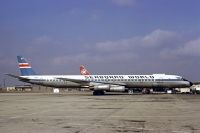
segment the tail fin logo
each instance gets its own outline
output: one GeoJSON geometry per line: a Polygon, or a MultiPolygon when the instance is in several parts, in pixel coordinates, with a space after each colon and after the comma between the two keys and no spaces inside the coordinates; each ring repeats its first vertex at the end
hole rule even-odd
{"type": "Polygon", "coordinates": [[[17,59],[18,57],[19,68],[31,68],[31,66],[24,57],[18,56],[17,59]]]}
{"type": "Polygon", "coordinates": [[[20,57],[21,60],[25,60],[26,62],[26,59],[22,57],[20,57]]]}
{"type": "Polygon", "coordinates": [[[18,63],[21,74],[21,76],[36,75],[36,74],[29,63],[27,61],[24,57],[20,56],[17,56],[18,63]]]}
{"type": "Polygon", "coordinates": [[[80,67],[80,71],[81,75],[90,75],[90,72],[88,71],[87,70],[82,64],[80,67]]]}

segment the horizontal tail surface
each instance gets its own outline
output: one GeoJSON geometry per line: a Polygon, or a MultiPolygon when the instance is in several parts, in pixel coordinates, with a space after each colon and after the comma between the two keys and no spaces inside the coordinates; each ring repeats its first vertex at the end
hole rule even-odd
{"type": "Polygon", "coordinates": [[[18,64],[19,62],[19,67],[21,74],[21,76],[36,75],[36,74],[29,63],[27,62],[25,58],[21,56],[17,56],[18,64]]]}

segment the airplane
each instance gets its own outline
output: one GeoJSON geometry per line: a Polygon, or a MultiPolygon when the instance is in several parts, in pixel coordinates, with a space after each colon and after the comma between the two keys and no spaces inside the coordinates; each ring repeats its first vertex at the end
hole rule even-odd
{"type": "MultiPolygon", "coordinates": [[[[149,90],[153,88],[131,88],[131,89],[124,91],[127,92],[129,93],[127,94],[133,94],[135,90],[137,93],[138,91],[143,93],[144,94],[148,94],[152,92],[149,90]]],[[[80,65],[80,74],[83,75],[91,75],[91,73],[86,69],[84,65],[80,65]]],[[[164,88],[162,89],[168,90],[168,88],[164,88]]],[[[194,82],[193,83],[194,85],[194,82]]]]}
{"type": "Polygon", "coordinates": [[[89,71],[82,65],[80,67],[80,74],[83,75],[91,75],[89,71]]]}
{"type": "Polygon", "coordinates": [[[62,88],[88,88],[92,90],[93,91],[93,95],[104,95],[105,91],[109,91],[124,92],[128,90],[131,90],[131,88],[179,88],[188,87],[192,86],[192,82],[191,82],[180,76],[176,75],[157,74],[147,75],[40,75],[36,74],[31,65],[27,62],[25,58],[21,56],[17,56],[18,64],[19,62],[19,67],[21,74],[21,76],[19,76],[11,74],[5,74],[7,75],[16,78],[20,81],[32,84],[40,85],[49,87],[62,88]]]}

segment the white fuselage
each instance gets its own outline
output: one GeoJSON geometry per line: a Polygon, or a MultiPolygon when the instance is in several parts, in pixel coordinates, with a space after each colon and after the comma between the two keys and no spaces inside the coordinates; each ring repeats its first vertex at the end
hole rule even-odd
{"type": "Polygon", "coordinates": [[[41,85],[46,86],[60,88],[71,88],[69,87],[75,88],[79,88],[95,86],[106,84],[112,85],[123,86],[127,88],[174,88],[189,87],[191,86],[191,82],[182,78],[181,76],[173,75],[158,74],[154,74],[152,75],[40,75],[20,76],[24,79],[20,80],[26,82],[33,84],[41,85]]]}

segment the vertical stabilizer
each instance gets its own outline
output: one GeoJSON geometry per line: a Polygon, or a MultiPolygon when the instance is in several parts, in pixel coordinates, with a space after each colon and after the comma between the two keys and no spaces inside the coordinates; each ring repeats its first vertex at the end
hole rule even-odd
{"type": "Polygon", "coordinates": [[[90,75],[90,73],[82,64],[80,67],[80,71],[81,75],[90,75]]]}
{"type": "Polygon", "coordinates": [[[36,74],[29,63],[27,62],[25,58],[21,56],[17,56],[17,60],[18,60],[19,67],[21,74],[21,76],[36,75],[36,74]]]}

